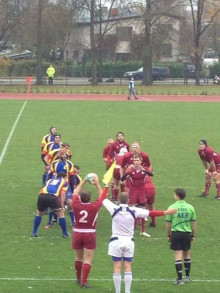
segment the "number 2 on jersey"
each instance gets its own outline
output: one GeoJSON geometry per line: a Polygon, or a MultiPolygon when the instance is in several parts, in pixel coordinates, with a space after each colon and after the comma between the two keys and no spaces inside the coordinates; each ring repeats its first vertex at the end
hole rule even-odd
{"type": "Polygon", "coordinates": [[[88,212],[84,210],[82,210],[81,212],[80,210],[80,215],[82,215],[82,216],[79,220],[80,223],[87,223],[87,219],[86,219],[88,216],[88,212]]]}

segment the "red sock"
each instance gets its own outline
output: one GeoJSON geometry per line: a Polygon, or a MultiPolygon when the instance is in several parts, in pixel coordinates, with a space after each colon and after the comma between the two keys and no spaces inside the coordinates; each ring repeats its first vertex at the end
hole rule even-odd
{"type": "Polygon", "coordinates": [[[216,195],[219,196],[220,196],[220,183],[216,184],[216,195]]]}
{"type": "Polygon", "coordinates": [[[91,264],[85,263],[84,263],[82,267],[82,280],[81,285],[85,285],[87,282],[88,276],[90,272],[91,268],[91,264]]]}
{"type": "Polygon", "coordinates": [[[120,188],[121,192],[124,192],[125,190],[125,185],[124,184],[120,184],[120,188]]]}
{"type": "Polygon", "coordinates": [[[154,225],[156,225],[156,217],[151,217],[152,221],[151,223],[154,225]]]}
{"type": "Polygon", "coordinates": [[[111,186],[111,194],[113,198],[114,195],[114,183],[112,181],[111,186]]]}
{"type": "Polygon", "coordinates": [[[75,260],[75,267],[77,280],[81,281],[81,277],[82,265],[82,261],[77,260],[76,262],[75,260]]]}
{"type": "Polygon", "coordinates": [[[114,200],[117,201],[118,201],[119,190],[118,189],[114,189],[114,200]]]}
{"type": "Polygon", "coordinates": [[[140,219],[141,223],[141,232],[145,232],[145,219],[143,218],[140,219]]]}
{"type": "Polygon", "coordinates": [[[205,184],[205,188],[204,193],[208,195],[209,193],[210,188],[211,186],[211,182],[206,182],[205,184]]]}

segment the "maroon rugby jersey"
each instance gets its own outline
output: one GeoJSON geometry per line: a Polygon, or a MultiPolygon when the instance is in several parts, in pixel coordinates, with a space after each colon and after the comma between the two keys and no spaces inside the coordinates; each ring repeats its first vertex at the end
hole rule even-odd
{"type": "Polygon", "coordinates": [[[108,154],[111,159],[115,159],[116,154],[122,153],[123,154],[128,153],[130,149],[129,150],[129,145],[128,143],[124,141],[125,142],[121,142],[115,141],[115,142],[111,144],[109,150],[109,154],[108,154]]]}
{"type": "Polygon", "coordinates": [[[91,229],[96,229],[96,223],[98,215],[98,212],[102,205],[102,201],[107,197],[108,192],[108,188],[106,187],[105,187],[102,193],[102,194],[96,201],[87,203],[82,203],[79,196],[77,195],[73,195],[72,200],[72,204],[75,220],[74,230],[75,229],[86,229],[84,230],[91,229]]]}
{"type": "MultiPolygon", "coordinates": [[[[132,164],[133,164],[133,153],[131,152],[129,152],[125,154],[122,161],[121,166],[122,168],[127,167],[132,164]]],[[[151,164],[149,157],[147,153],[141,151],[140,154],[140,155],[142,158],[142,164],[140,164],[144,167],[150,168],[151,164]]]]}
{"type": "Polygon", "coordinates": [[[204,150],[200,150],[199,148],[198,153],[200,157],[202,161],[203,160],[209,163],[210,163],[210,161],[214,160],[215,165],[219,165],[220,163],[220,154],[219,154],[211,148],[207,146],[204,150]]]}

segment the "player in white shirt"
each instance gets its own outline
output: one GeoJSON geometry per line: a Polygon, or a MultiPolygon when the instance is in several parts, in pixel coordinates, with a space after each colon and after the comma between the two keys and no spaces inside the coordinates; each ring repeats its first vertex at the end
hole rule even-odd
{"type": "Polygon", "coordinates": [[[127,192],[122,192],[119,196],[119,206],[106,199],[103,202],[104,207],[109,211],[112,217],[112,235],[109,243],[108,254],[111,255],[114,263],[114,269],[113,278],[115,289],[115,293],[121,293],[121,274],[122,260],[124,265],[124,271],[125,293],[130,293],[130,290],[132,282],[132,263],[134,252],[134,224],[136,218],[145,218],[149,216],[163,216],[169,214],[175,214],[177,210],[175,209],[171,209],[164,211],[155,211],[157,210],[150,211],[145,209],[134,207],[128,207],[128,201],[129,197],[127,192]]]}

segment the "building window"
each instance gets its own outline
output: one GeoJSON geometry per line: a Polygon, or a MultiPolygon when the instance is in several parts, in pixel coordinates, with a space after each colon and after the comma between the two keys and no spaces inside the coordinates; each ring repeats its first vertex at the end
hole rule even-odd
{"type": "Polygon", "coordinates": [[[116,30],[116,34],[119,42],[120,41],[130,41],[132,37],[132,27],[117,27],[116,30]]]}

